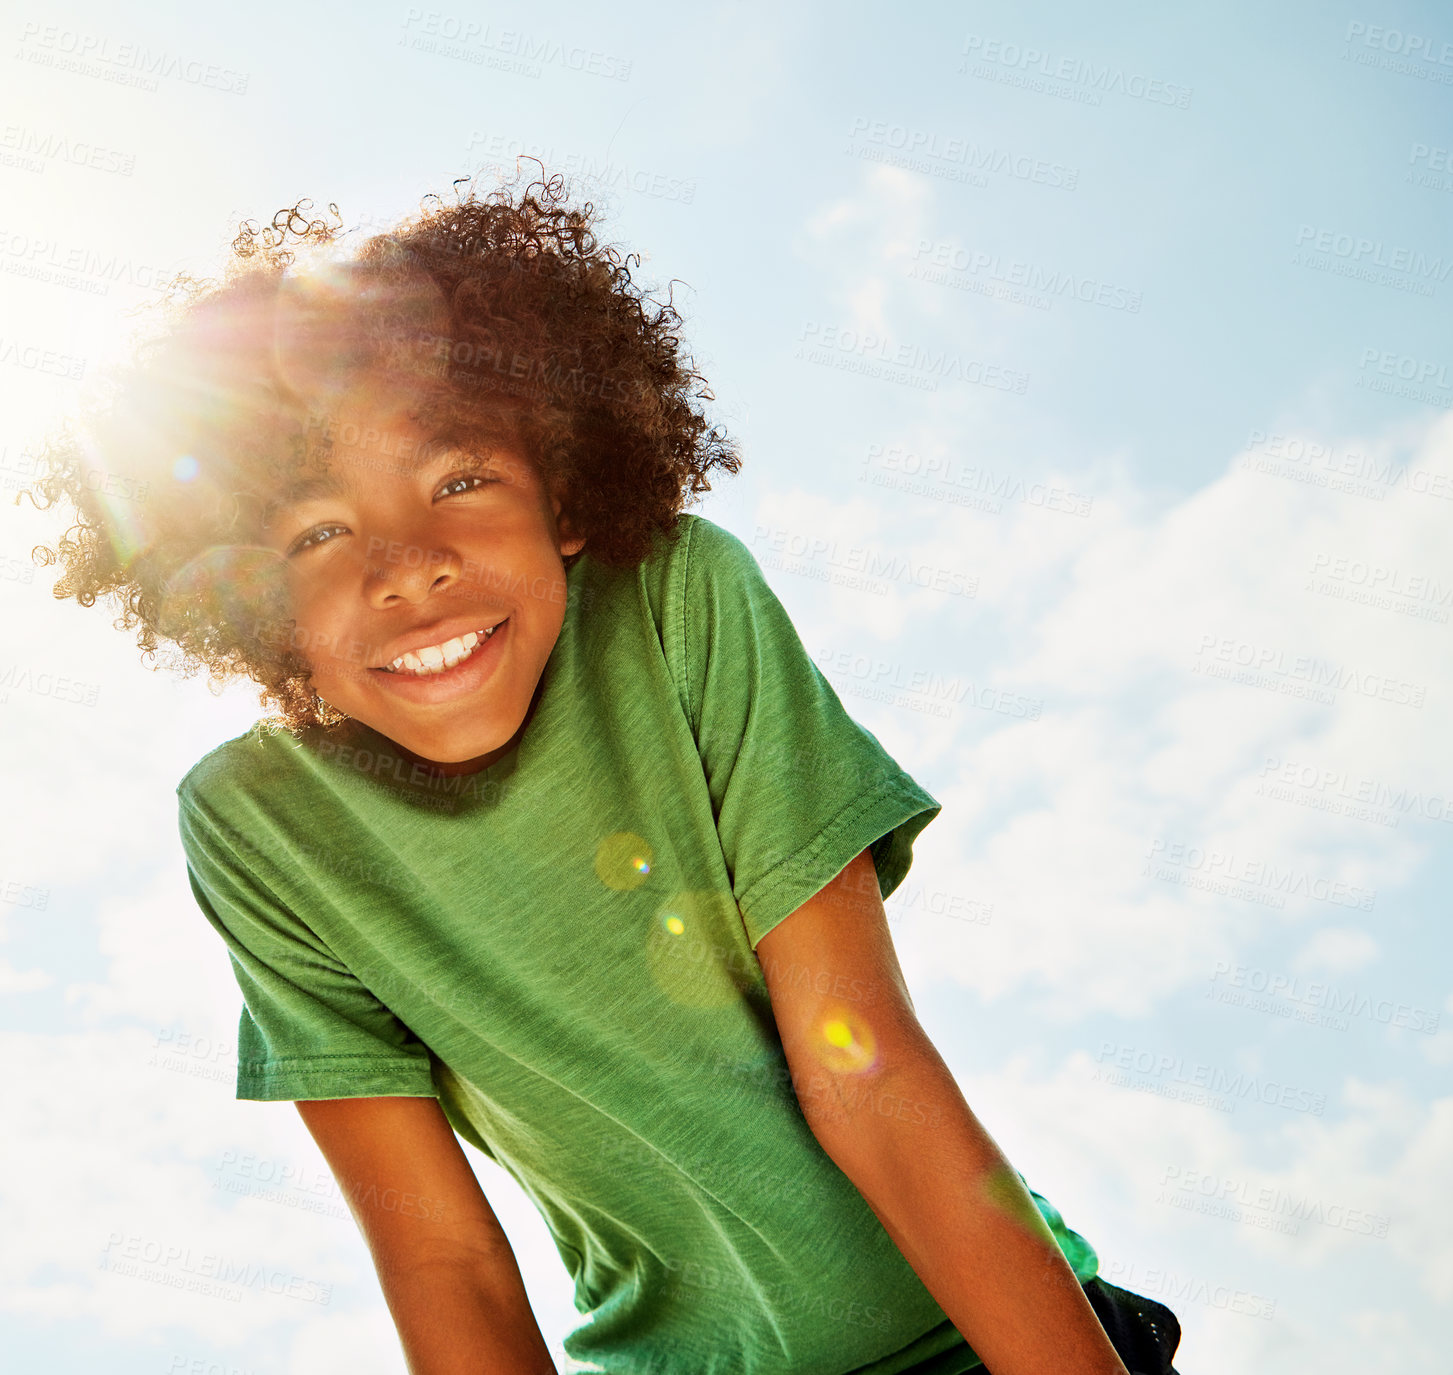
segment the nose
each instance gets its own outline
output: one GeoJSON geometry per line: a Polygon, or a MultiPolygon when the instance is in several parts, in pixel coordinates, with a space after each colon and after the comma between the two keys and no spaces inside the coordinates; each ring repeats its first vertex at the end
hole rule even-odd
{"type": "Polygon", "coordinates": [[[459,579],[462,561],[454,549],[426,538],[392,539],[379,535],[370,535],[365,544],[365,597],[370,605],[380,609],[395,605],[400,601],[418,602],[449,587],[459,579]]]}

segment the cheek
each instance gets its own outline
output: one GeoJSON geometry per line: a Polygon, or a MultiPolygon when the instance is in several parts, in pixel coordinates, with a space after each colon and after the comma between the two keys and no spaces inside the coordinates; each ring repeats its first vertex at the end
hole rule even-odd
{"type": "Polygon", "coordinates": [[[349,631],[346,621],[326,599],[295,592],[289,612],[292,623],[285,636],[288,647],[305,659],[314,675],[335,674],[342,665],[349,663],[362,663],[365,647],[349,631]]]}
{"type": "Polygon", "coordinates": [[[298,625],[324,631],[341,621],[342,606],[340,597],[332,590],[326,580],[315,577],[305,578],[295,575],[289,582],[288,599],[291,615],[298,625]]]}

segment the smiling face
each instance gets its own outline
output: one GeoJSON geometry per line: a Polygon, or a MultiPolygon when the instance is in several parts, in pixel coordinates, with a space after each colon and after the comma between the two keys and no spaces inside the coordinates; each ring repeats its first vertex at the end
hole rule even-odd
{"type": "Polygon", "coordinates": [[[333,444],[325,485],[291,491],[268,521],[264,542],[287,560],[294,642],[310,666],[314,688],[327,703],[378,732],[418,758],[465,772],[488,766],[514,746],[563,622],[566,594],[564,559],[585,544],[561,528],[561,498],[548,492],[517,446],[463,447],[432,443],[404,405],[353,404],[333,416],[333,444]]]}

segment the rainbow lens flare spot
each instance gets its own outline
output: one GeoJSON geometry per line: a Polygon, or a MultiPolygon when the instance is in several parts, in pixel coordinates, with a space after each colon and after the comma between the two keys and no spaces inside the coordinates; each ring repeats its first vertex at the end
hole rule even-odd
{"type": "Polygon", "coordinates": [[[653,869],[654,855],[650,846],[640,835],[627,831],[620,831],[607,836],[598,845],[594,861],[595,872],[603,884],[616,891],[630,891],[642,886],[653,869]]]}
{"type": "Polygon", "coordinates": [[[741,917],[731,893],[704,890],[680,890],[661,905],[646,930],[644,957],[648,973],[659,990],[677,1005],[699,1010],[722,1009],[740,1000],[750,986],[749,972],[738,958],[734,935],[741,940],[741,917]]]}
{"type": "Polygon", "coordinates": [[[868,1021],[850,1009],[839,1007],[828,1010],[817,1027],[817,1055],[825,1067],[836,1072],[857,1074],[872,1069],[878,1060],[876,1038],[868,1021]]]}

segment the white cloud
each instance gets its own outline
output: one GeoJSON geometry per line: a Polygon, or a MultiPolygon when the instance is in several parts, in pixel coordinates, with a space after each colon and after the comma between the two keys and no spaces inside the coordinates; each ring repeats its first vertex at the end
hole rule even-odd
{"type": "Polygon", "coordinates": [[[921,178],[897,168],[868,164],[861,167],[861,188],[822,207],[806,220],[798,254],[816,264],[826,258],[834,267],[850,259],[852,267],[839,284],[826,289],[824,298],[841,312],[830,323],[880,341],[895,338],[895,325],[887,307],[900,304],[902,274],[918,239],[922,237],[933,203],[933,192],[921,178]]]}
{"type": "MultiPolygon", "coordinates": [[[[6,726],[7,820],[0,856],[6,878],[52,891],[49,910],[54,917],[87,883],[105,881],[163,854],[180,856],[173,789],[194,762],[228,735],[240,733],[259,713],[255,687],[235,683],[219,700],[208,695],[205,674],[187,680],[165,668],[145,666],[133,632],[118,631],[112,623],[119,613],[108,600],[88,608],[50,597],[58,569],[34,567],[32,582],[0,581],[0,613],[5,616],[6,642],[0,657],[0,718],[6,726]]],[[[54,510],[41,513],[0,502],[0,538],[7,549],[28,551],[35,543],[52,545],[67,521],[54,510]]]]}
{"type": "Polygon", "coordinates": [[[107,960],[105,977],[100,981],[71,983],[65,990],[66,1004],[77,1007],[87,1025],[109,1018],[133,1019],[157,1031],[166,1030],[213,1036],[226,1043],[235,1038],[241,996],[233,977],[223,942],[203,917],[190,890],[181,845],[168,839],[169,862],[144,887],[97,902],[94,914],[98,929],[96,948],[107,960]]]}
{"type": "Polygon", "coordinates": [[[55,980],[43,970],[18,970],[7,961],[0,960],[0,994],[8,995],[36,991],[50,986],[55,980]]]}
{"type": "MultiPolygon", "coordinates": [[[[1335,922],[1335,934],[1299,937],[1306,958],[1351,970],[1377,953],[1360,915],[1382,910],[1433,854],[1439,840],[1408,799],[1442,792],[1453,762],[1453,728],[1435,706],[1453,683],[1443,624],[1326,595],[1307,579],[1315,565],[1343,572],[1326,584],[1344,590],[1349,568],[1379,563],[1453,587],[1441,540],[1447,514],[1429,497],[1393,486],[1379,502],[1303,486],[1232,464],[1220,479],[1159,511],[1103,492],[1083,519],[1008,500],[997,516],[909,494],[877,500],[786,489],[765,494],[755,519],[785,534],[778,564],[764,543],[755,548],[814,652],[851,649],[834,674],[847,706],[916,774],[954,760],[953,781],[938,785],[945,812],[918,841],[915,878],[995,905],[987,926],[941,921],[905,928],[901,944],[923,976],[949,977],[993,1000],[1019,989],[1044,990],[1044,1013],[1070,1019],[1097,1009],[1142,1013],[1209,975],[1213,963],[1279,932],[1335,922]],[[877,558],[982,574],[976,598],[955,598],[896,579],[882,596],[832,583],[865,550],[877,558]],[[1337,811],[1331,779],[1344,791],[1371,783],[1400,822],[1383,826],[1337,811]],[[951,721],[926,712],[914,677],[959,686],[951,721]],[[1302,696],[1317,671],[1349,675],[1331,705],[1302,696]],[[1004,700],[985,687],[1044,702],[1038,721],[1003,710],[1004,700]],[[1258,682],[1235,681],[1245,661],[1260,665],[1258,682]],[[1426,694],[1421,709],[1379,694],[1426,694]]],[[[1440,472],[1453,464],[1453,418],[1428,428],[1408,464],[1440,472]]]]}
{"type": "Polygon", "coordinates": [[[1368,964],[1377,957],[1380,947],[1375,938],[1364,929],[1343,927],[1327,927],[1314,933],[1292,959],[1293,967],[1298,970],[1324,970],[1336,974],[1352,973],[1368,964]]]}
{"type": "Polygon", "coordinates": [[[1339,1370],[1427,1368],[1418,1359],[1428,1322],[1453,1299],[1453,1263],[1443,1242],[1453,1224],[1453,1200],[1445,1186],[1446,1162],[1453,1147],[1453,1096],[1420,1103],[1399,1086],[1346,1078],[1323,1116],[1262,1110],[1244,1100],[1233,1114],[1096,1079],[1097,1061],[1076,1051],[1048,1075],[1034,1074],[1023,1056],[993,1074],[957,1076],[966,1099],[1018,1169],[1098,1251],[1102,1278],[1165,1302],[1178,1314],[1184,1333],[1178,1369],[1281,1369],[1287,1347],[1306,1350],[1329,1313],[1355,1313],[1367,1298],[1367,1275],[1375,1271],[1405,1276],[1407,1311],[1425,1316],[1402,1330],[1385,1311],[1362,1307],[1359,1322],[1349,1324],[1339,1370]],[[1234,1288],[1276,1303],[1269,1321],[1216,1304],[1200,1286],[1234,1288]]]}
{"type": "MultiPolygon", "coordinates": [[[[204,1345],[256,1352],[264,1343],[291,1345],[296,1372],[345,1368],[313,1360],[323,1347],[361,1357],[349,1370],[402,1371],[402,1363],[367,1250],[293,1104],[234,1101],[235,1055],[224,1037],[178,1049],[147,1025],[69,1034],[0,1033],[0,1052],[9,1068],[6,1133],[0,1139],[0,1227],[27,1241],[0,1254],[1,1307],[32,1318],[85,1323],[114,1338],[141,1338],[165,1329],[183,1349],[204,1345]],[[241,1280],[228,1286],[232,1299],[206,1293],[200,1281],[216,1277],[221,1258],[241,1280]],[[364,1360],[355,1338],[339,1338],[340,1327],[356,1323],[372,1335],[375,1352],[364,1360]],[[267,1291],[297,1278],[291,1295],[267,1291]]],[[[527,1275],[536,1311],[552,1332],[574,1324],[569,1281],[541,1219],[512,1179],[483,1161],[485,1187],[527,1275]]]]}
{"type": "MultiPolygon", "coordinates": [[[[848,707],[916,777],[932,776],[945,812],[919,839],[910,881],[993,909],[984,924],[907,909],[894,934],[911,985],[947,982],[975,995],[964,1016],[991,1016],[1006,1003],[1032,1032],[1022,1055],[997,1074],[959,1077],[966,1096],[1021,1170],[1110,1261],[1156,1283],[1203,1281],[1277,1297],[1276,1321],[1262,1323],[1201,1303],[1173,1304],[1188,1329],[1182,1368],[1277,1369],[1326,1340],[1330,1312],[1345,1370],[1426,1365],[1428,1323],[1453,1295],[1453,1271],[1441,1242],[1453,1225],[1453,1202],[1441,1180],[1453,1141],[1453,1098],[1420,1102],[1401,1069],[1448,1064],[1450,1040],[1355,1020],[1335,1046],[1388,1061],[1388,1076],[1346,1072],[1325,1031],[1300,1033],[1284,1020],[1214,1021],[1185,1006],[1219,964],[1255,964],[1259,972],[1337,979],[1385,958],[1382,919],[1438,852],[1453,733],[1436,706],[1450,687],[1446,624],[1422,614],[1452,582],[1441,501],[1390,483],[1376,501],[1245,468],[1232,459],[1222,477],[1158,509],[1120,480],[1058,479],[1095,499],[1088,519],[1036,507],[1009,488],[998,514],[898,490],[765,491],[755,520],[817,542],[798,565],[768,568],[810,648],[850,645],[884,693],[875,701],[849,671],[831,672],[848,707]],[[1118,1044],[1149,1045],[1179,1061],[1330,1090],[1322,1116],[1245,1103],[1229,1114],[1159,1096],[1174,1076],[1128,1088],[1096,1078],[1092,1056],[1076,1050],[1049,1076],[1036,1072],[1052,1027],[1111,1015],[1118,1044]],[[974,571],[980,595],[957,600],[897,583],[878,596],[831,581],[849,550],[974,571]],[[1405,1275],[1413,1322],[1365,1302],[1368,1267],[1405,1275]],[[1313,662],[1378,678],[1339,688],[1332,706],[1296,694],[1313,662]],[[934,690],[911,687],[915,674],[968,688],[949,720],[920,710],[934,690]],[[1372,569],[1399,570],[1411,596],[1358,595],[1372,569]],[[996,709],[988,686],[1044,702],[1038,720],[996,709]],[[1144,872],[1155,842],[1187,847],[1162,879],[1144,872]],[[1198,1207],[1207,1180],[1216,1194],[1253,1200],[1230,1217],[1198,1207]],[[1260,685],[1204,670],[1263,656],[1260,685]],[[1381,679],[1425,689],[1423,708],[1381,698],[1381,679]],[[1273,1229],[1281,1209],[1300,1220],[1295,1233],[1273,1229]],[[1236,870],[1245,895],[1216,888],[1236,870]]],[[[1426,473],[1453,469],[1453,418],[1332,443],[1335,450],[1380,454],[1426,473]]],[[[902,451],[946,459],[965,449],[941,423],[903,442],[902,451]]],[[[1440,927],[1420,937],[1429,958],[1448,937],[1440,927]]],[[[1436,1007],[1425,995],[1381,987],[1396,1000],[1436,1007]]]]}

